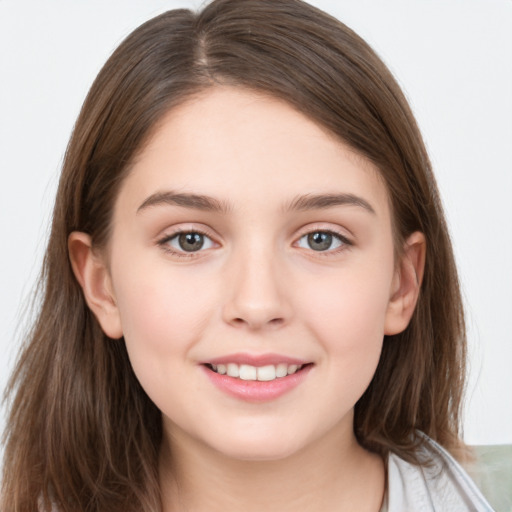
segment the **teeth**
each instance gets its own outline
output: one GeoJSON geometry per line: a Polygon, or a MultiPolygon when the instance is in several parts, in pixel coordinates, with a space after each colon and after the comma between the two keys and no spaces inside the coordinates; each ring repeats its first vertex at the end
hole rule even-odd
{"type": "Polygon", "coordinates": [[[288,365],[283,363],[276,365],[276,377],[285,377],[288,373],[288,365]]]}
{"type": "Polygon", "coordinates": [[[271,381],[277,378],[282,378],[295,373],[303,367],[300,365],[282,363],[275,365],[268,365],[260,367],[245,364],[239,365],[235,363],[229,363],[226,365],[222,364],[216,365],[210,365],[211,369],[217,373],[224,375],[226,374],[230,377],[237,378],[248,381],[271,381]]]}
{"type": "Polygon", "coordinates": [[[227,366],[227,375],[231,377],[235,377],[238,378],[240,373],[238,364],[233,363],[228,363],[227,366]]]}
{"type": "Polygon", "coordinates": [[[276,370],[275,366],[271,365],[267,365],[269,366],[259,367],[257,369],[257,380],[260,381],[270,381],[275,379],[276,377],[276,370]]]}
{"type": "Polygon", "coordinates": [[[239,375],[241,380],[256,380],[257,375],[257,371],[256,367],[248,365],[241,365],[239,375]]]}
{"type": "Polygon", "coordinates": [[[288,374],[292,374],[296,372],[298,369],[298,365],[289,365],[288,368],[288,374]]]}

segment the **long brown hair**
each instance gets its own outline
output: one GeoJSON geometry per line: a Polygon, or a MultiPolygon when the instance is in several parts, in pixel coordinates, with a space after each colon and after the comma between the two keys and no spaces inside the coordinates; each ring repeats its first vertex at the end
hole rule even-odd
{"type": "Polygon", "coordinates": [[[52,504],[60,511],[159,511],[157,460],[162,434],[160,412],[143,391],[130,366],[123,340],[107,339],[88,307],[71,269],[67,249],[67,236],[74,230],[88,233],[97,247],[107,243],[114,200],[121,183],[135,157],[161,119],[170,109],[209,87],[224,84],[252,89],[283,99],[377,165],[388,187],[397,248],[414,230],[423,232],[427,241],[426,267],[417,309],[405,332],[385,339],[381,359],[372,382],[356,406],[354,429],[360,444],[384,456],[390,451],[416,463],[415,450],[421,441],[419,429],[454,452],[460,444],[459,431],[465,360],[465,331],[457,273],[438,192],[424,144],[408,104],[388,69],[362,39],[337,20],[299,0],[216,0],[196,14],[186,10],[169,11],[149,21],[133,32],[110,57],[92,86],[76,124],[65,157],[40,284],[41,308],[7,389],[11,400],[5,439],[2,510],[19,512],[50,511],[52,504]]]}

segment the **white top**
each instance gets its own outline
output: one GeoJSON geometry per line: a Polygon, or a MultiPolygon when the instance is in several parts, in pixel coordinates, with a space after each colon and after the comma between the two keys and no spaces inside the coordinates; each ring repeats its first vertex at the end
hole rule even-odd
{"type": "Polygon", "coordinates": [[[423,455],[433,460],[431,465],[417,466],[409,463],[394,454],[390,454],[388,458],[388,487],[385,502],[381,512],[493,512],[493,510],[474,483],[465,471],[444,448],[430,438],[421,434],[425,439],[425,443],[420,452],[420,461],[423,455]]]}

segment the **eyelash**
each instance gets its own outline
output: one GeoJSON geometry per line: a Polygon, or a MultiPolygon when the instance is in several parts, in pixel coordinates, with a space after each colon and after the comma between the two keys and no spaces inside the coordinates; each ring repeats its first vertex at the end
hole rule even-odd
{"type": "Polygon", "coordinates": [[[186,229],[175,231],[175,232],[165,236],[161,239],[156,242],[165,252],[173,255],[179,258],[190,258],[197,257],[198,253],[202,252],[201,250],[188,252],[182,251],[178,251],[173,249],[168,245],[170,241],[184,234],[197,234],[201,235],[206,238],[212,240],[212,238],[206,231],[199,229],[193,228],[195,229],[186,229]]]}
{"type": "Polygon", "coordinates": [[[314,229],[303,233],[297,240],[296,244],[305,237],[309,235],[320,233],[330,235],[339,240],[341,244],[338,248],[330,249],[323,251],[316,251],[312,249],[305,249],[310,251],[316,255],[323,257],[329,257],[337,255],[344,251],[348,250],[353,246],[353,242],[344,235],[336,230],[330,229],[323,229],[314,229]]]}
{"type": "MultiPolygon", "coordinates": [[[[169,242],[183,234],[198,234],[210,240],[214,243],[211,236],[205,231],[200,229],[188,229],[184,230],[179,230],[165,236],[156,242],[165,252],[173,255],[179,258],[194,258],[204,250],[192,251],[188,252],[175,250],[170,247],[169,242]]],[[[294,245],[307,236],[318,233],[327,234],[332,236],[339,240],[341,245],[333,250],[317,251],[310,249],[309,250],[319,256],[326,257],[336,255],[348,249],[353,246],[353,242],[341,233],[331,229],[314,229],[301,234],[294,243],[294,245]]]]}

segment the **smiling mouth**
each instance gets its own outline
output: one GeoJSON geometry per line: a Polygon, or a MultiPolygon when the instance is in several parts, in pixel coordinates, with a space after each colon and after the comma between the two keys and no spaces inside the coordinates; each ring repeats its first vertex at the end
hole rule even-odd
{"type": "Polygon", "coordinates": [[[205,366],[215,373],[222,375],[226,375],[233,378],[246,381],[258,381],[267,382],[286,377],[297,373],[310,364],[299,365],[293,364],[281,363],[276,365],[254,366],[246,364],[228,363],[226,364],[206,364],[205,366]]]}

